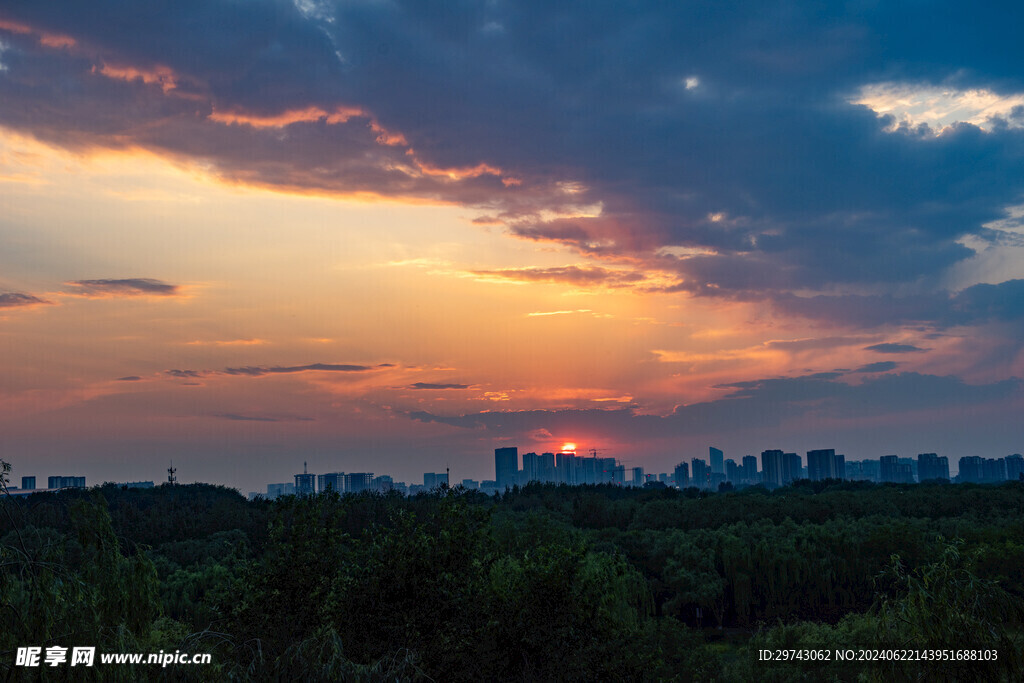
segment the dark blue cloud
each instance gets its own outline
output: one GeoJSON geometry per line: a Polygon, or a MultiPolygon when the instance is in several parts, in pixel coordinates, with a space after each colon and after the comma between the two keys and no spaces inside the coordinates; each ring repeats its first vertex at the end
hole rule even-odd
{"type": "MultiPolygon", "coordinates": [[[[996,284],[976,284],[955,293],[939,290],[924,294],[900,296],[890,294],[872,295],[828,295],[798,296],[787,294],[776,296],[773,304],[787,313],[868,327],[872,327],[895,323],[918,323],[939,328],[992,324],[1008,324],[1018,326],[1024,323],[1024,280],[1016,279],[996,284]]],[[[884,352],[897,352],[892,349],[905,345],[880,344],[868,349],[884,352]]],[[[899,352],[921,350],[916,348],[912,349],[897,348],[899,352]]]]}
{"type": "Polygon", "coordinates": [[[0,309],[9,308],[16,308],[50,304],[51,302],[45,300],[34,295],[15,292],[10,292],[6,293],[0,293],[0,309]]]}
{"type": "Polygon", "coordinates": [[[203,376],[206,372],[187,369],[184,370],[180,369],[171,369],[165,371],[165,374],[178,378],[198,378],[203,376]]]}
{"type": "Polygon", "coordinates": [[[919,352],[926,350],[910,344],[894,343],[888,342],[871,345],[863,348],[866,350],[890,354],[897,354],[919,352]]]}
{"type": "Polygon", "coordinates": [[[130,296],[147,295],[170,296],[180,293],[180,287],[151,278],[128,278],[126,279],[107,279],[77,280],[66,283],[74,288],[74,292],[90,296],[96,295],[103,296],[130,296]]]}
{"type": "Polygon", "coordinates": [[[852,372],[861,373],[874,373],[887,372],[896,368],[901,364],[891,361],[880,361],[861,366],[852,372]]]}
{"type": "Polygon", "coordinates": [[[735,391],[724,399],[676,407],[671,414],[662,416],[638,413],[634,408],[565,410],[498,411],[452,416],[442,416],[423,411],[408,413],[411,419],[482,431],[494,436],[514,436],[545,428],[551,433],[586,434],[592,438],[613,438],[627,442],[646,439],[732,432],[738,429],[762,429],[778,427],[784,421],[812,415],[816,418],[846,419],[890,415],[951,407],[961,409],[1021,398],[1022,381],[1015,378],[984,384],[969,384],[958,378],[906,372],[868,377],[858,384],[842,382],[839,373],[823,373],[802,377],[764,379],[723,385],[735,391]]]}
{"type": "Polygon", "coordinates": [[[417,382],[407,387],[411,389],[424,390],[434,390],[467,389],[471,385],[452,383],[431,383],[417,382]]]}
{"type": "Polygon", "coordinates": [[[270,374],[288,374],[314,371],[356,373],[369,371],[375,369],[371,366],[346,364],[335,364],[316,363],[300,366],[274,366],[270,367],[262,366],[230,367],[223,370],[226,375],[262,376],[270,374]]]}

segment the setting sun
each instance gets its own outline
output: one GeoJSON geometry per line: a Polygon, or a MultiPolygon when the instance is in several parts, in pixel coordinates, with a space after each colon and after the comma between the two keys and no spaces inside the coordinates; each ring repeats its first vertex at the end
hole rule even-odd
{"type": "Polygon", "coordinates": [[[563,443],[562,452],[576,452],[576,444],[571,442],[563,443]]]}

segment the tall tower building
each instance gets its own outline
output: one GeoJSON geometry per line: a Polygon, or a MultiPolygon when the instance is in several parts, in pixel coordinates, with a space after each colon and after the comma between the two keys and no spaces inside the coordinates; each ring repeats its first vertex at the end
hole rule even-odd
{"type": "Polygon", "coordinates": [[[808,478],[812,481],[820,481],[826,479],[831,479],[838,478],[836,456],[834,449],[820,449],[807,451],[807,456],[808,478]]]}
{"type": "Polygon", "coordinates": [[[519,470],[518,453],[517,447],[504,447],[495,449],[495,468],[497,487],[500,492],[506,489],[516,485],[519,470]]]}
{"type": "Polygon", "coordinates": [[[897,482],[897,476],[898,456],[894,455],[887,455],[880,458],[880,478],[882,482],[897,482]]]}
{"type": "Polygon", "coordinates": [[[760,480],[757,467],[757,458],[751,455],[747,455],[742,458],[742,468],[743,472],[742,476],[745,481],[752,484],[757,482],[760,480]]]}
{"type": "Polygon", "coordinates": [[[702,459],[692,458],[691,462],[692,484],[698,488],[705,489],[709,487],[710,483],[710,470],[706,462],[702,459]]]}
{"type": "Polygon", "coordinates": [[[640,487],[644,485],[644,467],[633,467],[631,476],[632,478],[632,485],[635,487],[640,487]]]}
{"type": "Polygon", "coordinates": [[[709,447],[709,452],[710,470],[712,474],[724,474],[724,454],[722,450],[715,447],[709,447]]]}
{"type": "Polygon", "coordinates": [[[762,480],[766,485],[778,487],[782,485],[784,481],[784,452],[777,449],[766,450],[761,453],[761,458],[762,480]]]}
{"type": "Polygon", "coordinates": [[[307,473],[307,463],[304,461],[304,473],[294,475],[295,485],[295,494],[300,496],[307,495],[313,495],[316,491],[316,475],[307,473]]]}
{"type": "Polygon", "coordinates": [[[948,458],[944,456],[941,457],[934,453],[923,453],[918,455],[918,481],[922,482],[930,480],[949,480],[949,471],[948,458]]]}
{"type": "Polygon", "coordinates": [[[686,462],[681,462],[675,467],[674,474],[674,478],[676,486],[681,489],[686,488],[690,485],[689,466],[686,462]]]}
{"type": "Polygon", "coordinates": [[[539,466],[540,456],[534,452],[529,452],[522,455],[522,470],[521,483],[524,484],[535,481],[541,481],[539,474],[539,466]]]}

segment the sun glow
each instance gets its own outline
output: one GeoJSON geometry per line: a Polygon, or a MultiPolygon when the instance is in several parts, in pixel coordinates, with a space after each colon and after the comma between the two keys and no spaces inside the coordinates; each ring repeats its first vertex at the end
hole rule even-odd
{"type": "Polygon", "coordinates": [[[562,447],[562,452],[575,452],[577,448],[576,444],[571,442],[565,442],[562,447]]]}

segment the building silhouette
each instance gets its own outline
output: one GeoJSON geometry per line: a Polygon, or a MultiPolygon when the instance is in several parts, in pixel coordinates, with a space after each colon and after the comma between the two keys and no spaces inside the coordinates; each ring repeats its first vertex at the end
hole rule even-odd
{"type": "Polygon", "coordinates": [[[958,474],[957,481],[964,483],[981,483],[983,474],[982,471],[982,458],[979,456],[966,456],[960,458],[958,464],[958,474]]]}
{"type": "Polygon", "coordinates": [[[702,459],[691,459],[691,478],[693,486],[703,489],[707,489],[710,485],[711,474],[710,469],[705,461],[702,459]]]}
{"type": "Polygon", "coordinates": [[[518,453],[517,447],[504,447],[495,449],[495,468],[497,487],[501,491],[516,485],[519,470],[518,453]]]}
{"type": "Polygon", "coordinates": [[[845,456],[841,454],[837,455],[834,449],[819,449],[807,451],[807,468],[808,478],[813,481],[818,481],[826,479],[845,479],[845,456]]]}
{"type": "Polygon", "coordinates": [[[316,491],[316,475],[308,473],[307,469],[307,465],[304,461],[304,469],[303,474],[294,474],[295,494],[300,496],[313,495],[316,491]]]}
{"type": "Polygon", "coordinates": [[[86,488],[86,478],[83,476],[50,476],[48,479],[48,489],[73,488],[86,488]]]}
{"type": "Polygon", "coordinates": [[[1024,457],[1020,454],[1014,454],[1005,457],[1007,479],[1013,481],[1024,480],[1024,457]]]}
{"type": "Polygon", "coordinates": [[[930,480],[950,480],[948,458],[944,456],[941,457],[934,453],[923,453],[918,455],[918,481],[922,482],[930,480]]]}
{"type": "Polygon", "coordinates": [[[784,451],[776,449],[762,451],[761,456],[762,481],[770,487],[777,487],[787,483],[784,476],[784,451]]]}
{"type": "Polygon", "coordinates": [[[751,484],[758,483],[760,479],[757,466],[757,458],[751,455],[747,455],[742,458],[742,478],[746,483],[751,484]]]}
{"type": "Polygon", "coordinates": [[[686,462],[680,462],[674,469],[674,482],[677,487],[681,488],[686,488],[690,486],[689,466],[686,462]]]}
{"type": "Polygon", "coordinates": [[[724,455],[723,451],[715,447],[709,447],[709,452],[710,472],[713,474],[725,474],[723,459],[724,455]]]}
{"type": "Polygon", "coordinates": [[[339,493],[345,493],[344,482],[345,472],[337,472],[317,475],[318,489],[319,492],[332,491],[339,493]]]}
{"type": "Polygon", "coordinates": [[[344,475],[346,493],[356,493],[372,489],[374,476],[373,473],[349,473],[344,475]]]}

